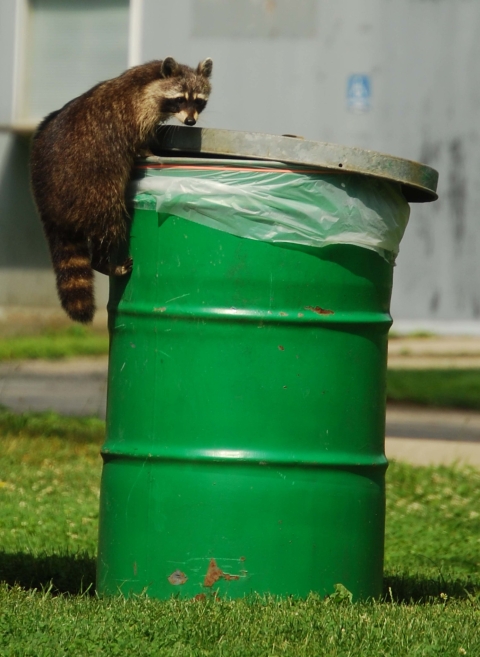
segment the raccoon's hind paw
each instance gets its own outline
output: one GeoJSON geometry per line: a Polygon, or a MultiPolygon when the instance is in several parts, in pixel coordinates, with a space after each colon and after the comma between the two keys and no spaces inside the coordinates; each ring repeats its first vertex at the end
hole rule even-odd
{"type": "Polygon", "coordinates": [[[113,267],[110,275],[115,276],[123,276],[131,272],[133,267],[133,260],[131,256],[128,256],[122,264],[113,267]]]}

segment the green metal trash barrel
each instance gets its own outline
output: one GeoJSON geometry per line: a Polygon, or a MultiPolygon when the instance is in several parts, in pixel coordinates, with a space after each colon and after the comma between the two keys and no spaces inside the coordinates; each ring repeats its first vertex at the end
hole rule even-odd
{"type": "Polygon", "coordinates": [[[235,598],[252,592],[304,596],[311,591],[328,596],[340,582],[359,600],[382,594],[385,504],[385,384],[393,261],[408,218],[408,201],[435,200],[436,173],[427,167],[366,151],[279,137],[214,130],[180,129],[162,133],[159,149],[162,154],[139,163],[132,182],[135,200],[128,248],[135,264],[129,279],[112,278],[109,306],[110,348],[106,440],[103,450],[97,589],[100,594],[145,594],[158,598],[217,595],[235,598]]]}

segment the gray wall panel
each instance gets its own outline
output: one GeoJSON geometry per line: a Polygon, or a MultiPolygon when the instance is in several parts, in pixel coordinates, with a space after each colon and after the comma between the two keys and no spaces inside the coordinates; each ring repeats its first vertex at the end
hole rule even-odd
{"type": "Polygon", "coordinates": [[[0,84],[1,88],[0,99],[0,124],[6,124],[10,122],[12,118],[13,94],[14,66],[15,28],[15,0],[0,0],[0,84]]]}

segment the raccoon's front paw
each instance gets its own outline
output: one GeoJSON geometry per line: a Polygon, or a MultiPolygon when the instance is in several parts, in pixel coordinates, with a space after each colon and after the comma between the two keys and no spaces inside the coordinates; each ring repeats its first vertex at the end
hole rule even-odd
{"type": "Polygon", "coordinates": [[[131,272],[133,267],[133,260],[131,256],[128,256],[122,264],[116,266],[113,271],[112,275],[117,276],[123,276],[131,272]]]}
{"type": "Polygon", "coordinates": [[[143,147],[145,148],[140,148],[136,154],[136,157],[140,159],[145,159],[154,155],[150,148],[148,147],[143,147]]]}

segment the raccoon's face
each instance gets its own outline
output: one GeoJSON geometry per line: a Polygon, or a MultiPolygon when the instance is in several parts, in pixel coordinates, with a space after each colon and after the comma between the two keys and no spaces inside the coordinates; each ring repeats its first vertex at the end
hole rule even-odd
{"type": "Polygon", "coordinates": [[[198,119],[199,115],[204,109],[207,103],[208,97],[204,92],[200,92],[189,90],[177,92],[173,97],[165,98],[162,103],[162,112],[174,117],[187,126],[194,126],[198,119]]]}
{"type": "Polygon", "coordinates": [[[208,58],[201,62],[195,70],[186,66],[178,64],[171,56],[162,61],[161,74],[164,81],[161,109],[162,114],[175,117],[182,123],[188,126],[195,125],[200,114],[205,108],[211,89],[210,80],[212,69],[212,60],[208,58]]]}

